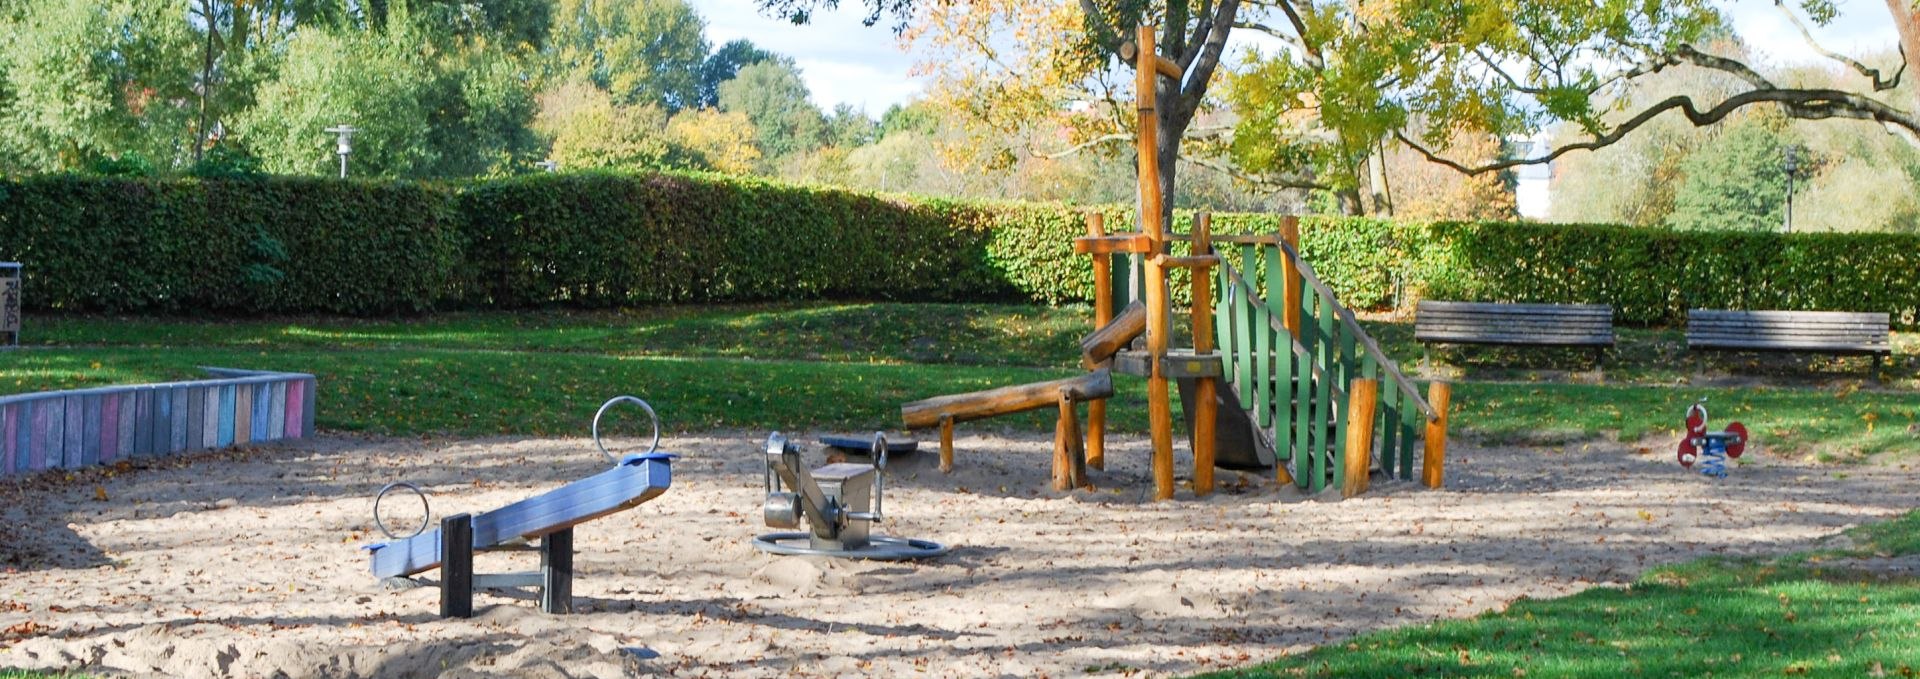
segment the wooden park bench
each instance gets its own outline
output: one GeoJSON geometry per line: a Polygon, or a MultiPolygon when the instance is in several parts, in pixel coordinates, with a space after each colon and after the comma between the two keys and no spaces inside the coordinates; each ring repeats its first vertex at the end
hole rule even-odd
{"type": "MultiPolygon", "coordinates": [[[[1540,304],[1421,301],[1416,310],[1415,338],[1426,348],[1433,344],[1463,344],[1531,346],[1586,347],[1594,349],[1595,365],[1599,365],[1606,349],[1615,345],[1611,306],[1588,304],[1540,304]]],[[[1423,356],[1423,368],[1428,362],[1427,357],[1423,356]]]]}
{"type": "Polygon", "coordinates": [[[1882,360],[1891,353],[1890,315],[1880,312],[1796,311],[1753,311],[1691,309],[1688,313],[1686,338],[1689,351],[1700,350],[1825,353],[1839,355],[1870,355],[1873,359],[1873,378],[1879,379],[1882,360]]]}

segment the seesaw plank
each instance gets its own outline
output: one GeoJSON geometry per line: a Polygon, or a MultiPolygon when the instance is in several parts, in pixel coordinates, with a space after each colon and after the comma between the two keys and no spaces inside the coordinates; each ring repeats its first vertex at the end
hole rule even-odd
{"type": "MultiPolygon", "coordinates": [[[[658,496],[667,490],[672,480],[667,456],[642,456],[611,469],[542,494],[473,517],[472,540],[475,550],[485,550],[519,537],[534,538],[637,506],[658,496]]],[[[407,576],[436,568],[441,564],[440,531],[436,528],[406,539],[395,540],[372,547],[371,572],[377,578],[407,576]]]]}

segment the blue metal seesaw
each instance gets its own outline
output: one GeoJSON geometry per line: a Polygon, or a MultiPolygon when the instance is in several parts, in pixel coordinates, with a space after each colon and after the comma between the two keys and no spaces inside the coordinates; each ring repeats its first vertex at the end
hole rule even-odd
{"type": "Polygon", "coordinates": [[[571,613],[571,584],[573,573],[573,526],[635,507],[663,494],[671,484],[670,460],[677,456],[659,452],[659,418],[648,404],[633,396],[619,396],[602,405],[593,419],[592,432],[596,447],[610,459],[617,460],[613,468],[504,507],[474,515],[460,514],[443,518],[438,529],[429,529],[430,513],[410,536],[396,537],[379,518],[380,502],[392,491],[405,488],[419,495],[424,507],[427,496],[415,485],[403,482],[387,485],[374,500],[375,524],[391,541],[365,546],[371,553],[371,573],[377,578],[403,578],[437,568],[441,569],[441,616],[446,617],[471,617],[474,588],[538,587],[541,591],[541,611],[549,613],[571,613]],[[647,452],[616,457],[601,443],[599,420],[610,407],[623,401],[639,405],[653,421],[653,440],[647,452]],[[480,551],[540,551],[542,564],[540,571],[502,574],[474,574],[473,555],[480,551]],[[538,538],[538,547],[527,544],[538,538]]]}

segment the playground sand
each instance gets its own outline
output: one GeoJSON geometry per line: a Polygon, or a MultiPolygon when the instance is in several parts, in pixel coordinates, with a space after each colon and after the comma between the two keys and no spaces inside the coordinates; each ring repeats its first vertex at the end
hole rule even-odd
{"type": "MultiPolygon", "coordinates": [[[[1920,504],[1920,490],[1903,470],[1870,467],[1824,468],[1753,454],[1723,482],[1680,471],[1667,445],[1598,442],[1534,448],[1453,446],[1445,492],[1386,481],[1361,498],[1340,502],[1272,488],[1264,478],[1222,473],[1227,489],[1207,499],[1151,504],[1145,442],[1119,437],[1096,490],[1062,497],[1047,490],[1048,436],[961,435],[956,473],[942,476],[928,452],[896,459],[889,476],[886,533],[950,542],[954,553],[928,564],[856,563],[765,556],[746,543],[762,526],[761,432],[670,438],[665,448],[679,454],[672,491],[652,502],[579,528],[575,616],[543,616],[527,594],[481,594],[472,620],[438,620],[435,588],[385,590],[367,575],[371,496],[388,481],[410,479],[432,490],[435,515],[494,508],[605,468],[584,440],[411,441],[330,437],[255,453],[67,481],[1,486],[0,622],[0,667],[77,667],[107,675],[206,677],[1044,676],[1169,675],[1244,665],[1388,626],[1476,614],[1521,597],[1554,597],[1597,585],[1626,583],[1648,567],[1706,555],[1771,553],[1807,547],[1847,526],[1920,504]]],[[[536,556],[480,556],[482,572],[530,568],[536,556]]]]}

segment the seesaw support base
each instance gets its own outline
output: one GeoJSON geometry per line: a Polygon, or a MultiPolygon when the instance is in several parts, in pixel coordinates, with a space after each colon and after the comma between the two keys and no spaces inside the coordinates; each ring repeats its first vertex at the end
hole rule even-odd
{"type": "Polygon", "coordinates": [[[476,574],[473,565],[472,516],[466,513],[444,518],[441,523],[441,554],[440,613],[442,617],[465,618],[473,615],[473,594],[476,589],[524,587],[540,587],[540,610],[550,614],[572,613],[573,545],[573,528],[566,528],[540,537],[541,569],[536,572],[493,574],[476,574]]]}

